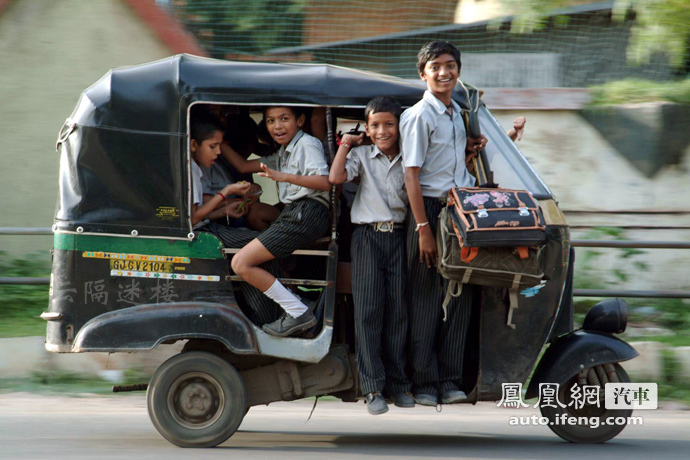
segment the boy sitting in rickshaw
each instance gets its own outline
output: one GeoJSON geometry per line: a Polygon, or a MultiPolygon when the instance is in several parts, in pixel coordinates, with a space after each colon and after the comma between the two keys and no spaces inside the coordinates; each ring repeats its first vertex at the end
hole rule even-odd
{"type": "Polygon", "coordinates": [[[321,141],[301,130],[307,118],[295,108],[281,106],[267,108],[264,113],[264,121],[270,135],[280,148],[276,153],[262,160],[247,160],[233,150],[229,158],[233,167],[241,173],[257,173],[278,182],[279,199],[284,206],[277,220],[266,230],[239,251],[231,261],[234,272],[276,302],[284,311],[283,315],[272,323],[263,325],[263,331],[275,336],[284,337],[298,334],[314,326],[318,320],[302,301],[281,284],[275,276],[259,266],[263,263],[288,256],[297,249],[312,243],[327,232],[329,220],[329,193],[328,168],[321,141]]]}
{"type": "MultiPolygon", "coordinates": [[[[221,146],[221,154],[210,168],[201,167],[203,175],[201,181],[203,189],[203,198],[205,203],[210,200],[228,184],[243,180],[252,182],[251,174],[241,174],[234,170],[225,156],[230,148],[246,158],[253,153],[261,153],[266,150],[257,140],[257,125],[247,112],[243,112],[234,107],[218,104],[194,105],[191,115],[193,121],[199,114],[210,113],[224,125],[224,137],[221,146]]],[[[247,227],[253,230],[262,231],[269,227],[271,223],[277,219],[280,211],[273,206],[257,201],[262,192],[260,185],[252,183],[248,191],[243,200],[237,196],[229,196],[225,201],[220,203],[217,209],[226,211],[225,216],[215,220],[219,223],[235,227],[247,227]],[[246,203],[231,207],[235,211],[231,212],[230,203],[240,200],[246,203]]]]}
{"type": "MultiPolygon", "coordinates": [[[[237,209],[243,201],[227,201],[227,197],[232,194],[243,195],[249,191],[250,184],[245,181],[226,185],[212,197],[204,202],[202,190],[202,172],[200,167],[211,168],[220,154],[220,146],[223,140],[224,127],[218,119],[207,113],[199,113],[191,121],[190,143],[192,179],[192,221],[195,229],[212,233],[219,237],[227,247],[242,247],[257,236],[258,232],[243,228],[236,228],[218,224],[211,220],[229,216],[236,218],[242,217],[243,213],[237,209]]],[[[252,321],[261,324],[274,321],[278,314],[277,305],[252,286],[244,285],[241,289],[250,307],[247,313],[252,321]]],[[[279,266],[276,262],[266,265],[267,270],[276,275],[282,273],[279,266]]]]}

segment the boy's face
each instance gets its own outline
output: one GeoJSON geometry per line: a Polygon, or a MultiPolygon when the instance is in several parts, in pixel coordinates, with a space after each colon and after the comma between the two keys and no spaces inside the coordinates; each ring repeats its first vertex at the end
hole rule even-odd
{"type": "Polygon", "coordinates": [[[305,120],[304,113],[297,118],[291,109],[286,107],[273,107],[266,110],[265,115],[265,122],[267,130],[273,139],[280,145],[288,145],[304,124],[305,120]]]}
{"type": "Polygon", "coordinates": [[[200,143],[193,139],[191,141],[191,150],[195,161],[201,166],[209,168],[213,165],[216,159],[221,153],[220,146],[223,141],[223,133],[220,131],[215,131],[211,138],[209,138],[200,143]]]}
{"type": "Polygon", "coordinates": [[[379,112],[375,113],[370,113],[365,128],[366,133],[377,147],[385,154],[397,154],[399,150],[398,145],[399,134],[398,125],[398,120],[395,115],[389,112],[379,112]]]}
{"type": "Polygon", "coordinates": [[[447,54],[441,54],[440,56],[427,62],[422,73],[420,75],[421,79],[426,82],[428,90],[435,95],[444,94],[451,94],[457,82],[460,72],[459,66],[453,55],[447,54]]]}

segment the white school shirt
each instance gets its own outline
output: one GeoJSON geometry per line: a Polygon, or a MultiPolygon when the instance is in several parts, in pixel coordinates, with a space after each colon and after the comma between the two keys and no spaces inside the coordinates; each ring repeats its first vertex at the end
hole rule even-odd
{"type": "MultiPolygon", "coordinates": [[[[300,130],[287,146],[283,146],[275,153],[259,161],[271,168],[281,172],[306,176],[315,175],[321,175],[328,176],[329,170],[321,142],[316,138],[300,130]]],[[[279,199],[282,203],[289,204],[306,197],[322,197],[326,203],[330,203],[329,191],[322,191],[311,189],[286,182],[277,182],[279,199]]]]}
{"type": "MultiPolygon", "coordinates": [[[[192,166],[191,170],[192,174],[192,204],[195,204],[200,207],[203,203],[203,199],[202,178],[203,174],[200,166],[193,160],[191,160],[192,166]]],[[[211,221],[206,218],[199,221],[195,226],[194,224],[194,229],[198,229],[206,225],[211,221]]]]}
{"type": "Polygon", "coordinates": [[[358,175],[361,179],[351,210],[351,219],[354,224],[366,224],[380,222],[391,222],[402,223],[405,218],[408,201],[407,193],[404,187],[404,171],[402,163],[402,155],[398,154],[391,162],[376,145],[363,145],[352,149],[348,154],[345,166],[347,174],[347,180],[352,182],[358,175]]]}
{"type": "Polygon", "coordinates": [[[476,181],[466,168],[465,161],[465,151],[467,144],[467,137],[460,107],[455,101],[451,102],[453,115],[452,119],[444,104],[429,91],[425,91],[423,99],[402,114],[400,122],[400,136],[404,167],[420,167],[419,180],[424,197],[445,198],[451,188],[459,186],[474,186],[476,181]]]}
{"type": "Polygon", "coordinates": [[[202,178],[203,174],[201,169],[199,165],[192,159],[192,204],[196,204],[200,207],[203,203],[203,197],[202,178]]]}

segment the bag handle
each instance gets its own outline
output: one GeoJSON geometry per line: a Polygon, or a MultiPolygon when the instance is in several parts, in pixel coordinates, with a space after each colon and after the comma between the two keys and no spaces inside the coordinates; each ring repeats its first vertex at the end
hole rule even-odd
{"type": "Polygon", "coordinates": [[[461,260],[466,263],[470,262],[476,258],[478,254],[479,248],[475,247],[471,247],[463,246],[461,248],[461,260]]]}

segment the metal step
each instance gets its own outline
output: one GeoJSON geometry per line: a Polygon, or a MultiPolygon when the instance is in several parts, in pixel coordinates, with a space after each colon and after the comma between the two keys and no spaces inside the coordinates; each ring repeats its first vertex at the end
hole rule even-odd
{"type": "MultiPolygon", "coordinates": [[[[333,283],[329,281],[321,280],[300,279],[284,278],[277,278],[281,283],[287,285],[317,286],[328,287],[332,287],[333,283]]],[[[225,278],[226,281],[245,282],[240,276],[236,275],[227,275],[225,278]]]]}
{"type": "MultiPolygon", "coordinates": [[[[316,250],[298,249],[291,254],[294,255],[319,256],[332,256],[334,255],[333,251],[325,250],[316,250]]],[[[222,250],[224,254],[235,254],[241,250],[241,248],[226,248],[222,250]]]]}

